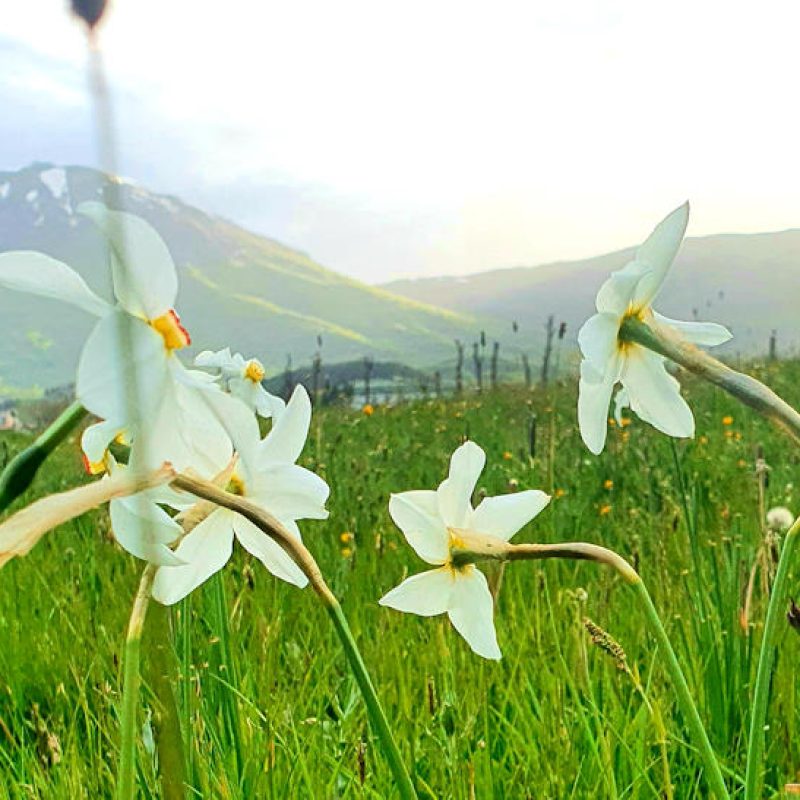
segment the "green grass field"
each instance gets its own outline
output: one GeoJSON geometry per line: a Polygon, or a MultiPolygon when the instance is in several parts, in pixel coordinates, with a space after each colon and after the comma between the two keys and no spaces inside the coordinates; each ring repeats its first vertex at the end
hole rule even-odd
{"type": "MultiPolygon", "coordinates": [[[[756,579],[749,632],[740,623],[741,597],[762,537],[755,460],[760,445],[771,468],[765,503],[800,510],[800,465],[797,452],[769,425],[716,389],[685,380],[685,392],[698,420],[695,440],[674,442],[637,420],[611,431],[605,454],[594,458],[581,443],[576,427],[576,381],[529,394],[516,387],[459,399],[414,402],[368,415],[332,407],[317,413],[303,461],[331,484],[330,520],[303,525],[305,540],[344,607],[422,798],[705,798],[709,795],[657,649],[636,606],[636,596],[616,575],[592,563],[524,562],[485,568],[499,591],[496,622],[503,660],[495,664],[473,655],[444,618],[422,619],[379,607],[376,600],[405,576],[425,568],[388,519],[389,492],[433,487],[445,476],[450,452],[468,435],[489,455],[481,486],[491,495],[508,491],[510,482],[552,492],[553,503],[515,541],[591,541],[616,549],[639,568],[666,625],[731,786],[738,793],[744,770],[748,707],[766,601],[761,576],[756,579]],[[592,643],[582,623],[588,616],[625,647],[629,674],[592,643]],[[536,456],[530,457],[529,426],[536,415],[536,456]]],[[[210,582],[171,612],[177,691],[194,796],[206,798],[392,798],[392,777],[368,728],[363,703],[324,610],[311,590],[300,590],[274,579],[240,550],[224,573],[232,669],[226,669],[218,613],[219,587],[210,582]]],[[[0,573],[0,798],[100,798],[112,795],[117,759],[122,646],[127,618],[142,566],[111,541],[106,513],[97,512],[48,535],[29,556],[9,563],[0,573]]],[[[800,637],[786,624],[770,705],[765,797],[781,796],[782,786],[800,777],[800,722],[797,693],[800,637]]],[[[23,501],[84,481],[75,437],[60,449],[23,501]]],[[[141,718],[144,734],[138,757],[141,797],[160,797],[148,719],[152,695],[145,687],[141,718]]],[[[750,368],[791,403],[800,404],[800,362],[750,368]]],[[[21,435],[5,435],[9,456],[29,440],[21,435]]],[[[161,631],[162,614],[148,619],[161,631]]]]}

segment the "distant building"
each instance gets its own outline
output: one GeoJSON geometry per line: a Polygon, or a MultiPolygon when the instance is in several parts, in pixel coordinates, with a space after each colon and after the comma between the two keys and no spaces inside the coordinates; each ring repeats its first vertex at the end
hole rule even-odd
{"type": "Polygon", "coordinates": [[[0,412],[0,431],[15,431],[22,430],[23,426],[21,421],[16,413],[15,409],[11,408],[0,412]]]}

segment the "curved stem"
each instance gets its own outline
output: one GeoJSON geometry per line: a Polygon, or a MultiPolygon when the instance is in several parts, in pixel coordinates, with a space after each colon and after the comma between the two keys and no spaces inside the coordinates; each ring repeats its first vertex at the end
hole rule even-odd
{"type": "Polygon", "coordinates": [[[674,687],[678,704],[682,711],[702,757],[706,772],[706,779],[714,795],[720,800],[730,800],[719,764],[671,643],[645,585],[640,576],[626,560],[613,551],[597,545],[581,542],[550,544],[512,544],[493,537],[476,535],[466,531],[457,531],[457,536],[464,546],[450,551],[453,564],[464,564],[487,559],[504,561],[511,560],[536,560],[554,558],[577,560],[589,560],[612,567],[636,590],[652,631],[666,657],[666,666],[674,687]]]}
{"type": "Polygon", "coordinates": [[[196,496],[239,513],[280,544],[304,573],[325,607],[332,620],[365,703],[370,723],[386,757],[402,800],[416,800],[417,796],[414,786],[393,736],[387,719],[357,645],[338,601],[329,588],[315,560],[299,539],[284,527],[280,521],[264,509],[242,497],[225,491],[208,481],[180,473],[171,483],[174,488],[188,492],[196,496]]]}
{"type": "Polygon", "coordinates": [[[135,793],[134,779],[136,758],[136,722],[141,680],[140,671],[140,648],[143,628],[152,586],[156,572],[156,567],[149,563],[143,571],[135,598],[129,621],[124,655],[122,707],[120,724],[121,732],[120,755],[116,795],[117,800],[133,800],[135,793]]]}
{"type": "Polygon", "coordinates": [[[30,486],[39,468],[53,451],[75,428],[85,417],[88,412],[78,401],[74,401],[39,435],[31,445],[16,455],[0,473],[0,514],[4,511],[10,504],[30,486]]]}
{"type": "Polygon", "coordinates": [[[745,786],[745,800],[758,800],[762,775],[762,765],[765,742],[765,723],[768,706],[772,672],[786,598],[790,563],[800,537],[800,517],[786,535],[769,601],[759,657],[750,724],[747,755],[745,786]]]}
{"type": "Polygon", "coordinates": [[[796,443],[800,444],[800,413],[787,403],[768,387],[753,377],[737,372],[685,340],[674,331],[651,320],[645,321],[631,317],[625,319],[620,328],[619,340],[637,343],[674,361],[692,372],[725,390],[746,405],[750,406],[786,432],[796,443]]]}
{"type": "Polygon", "coordinates": [[[326,604],[326,609],[333,622],[342,644],[347,658],[366,705],[371,723],[384,747],[384,752],[396,781],[400,796],[405,800],[415,800],[417,795],[392,734],[389,724],[359,650],[340,605],[337,600],[333,605],[326,604]]]}
{"type": "Polygon", "coordinates": [[[721,800],[727,800],[729,796],[717,759],[689,689],[676,655],[655,607],[642,579],[632,584],[639,596],[652,630],[662,650],[666,655],[666,665],[676,692],[676,698],[700,751],[706,770],[706,779],[715,796],[721,800]]]}

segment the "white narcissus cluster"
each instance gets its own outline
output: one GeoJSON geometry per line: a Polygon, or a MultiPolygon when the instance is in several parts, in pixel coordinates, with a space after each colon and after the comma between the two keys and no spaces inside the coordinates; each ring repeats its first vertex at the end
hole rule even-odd
{"type": "Polygon", "coordinates": [[[676,321],[663,316],[651,308],[682,242],[688,222],[689,206],[687,202],[665,218],[638,249],[633,260],[610,277],[599,290],[596,300],[597,313],[584,324],[579,333],[578,339],[583,357],[580,370],[578,414],[581,435],[588,448],[597,455],[603,450],[606,438],[609,407],[613,390],[620,383],[622,387],[616,398],[615,414],[618,418],[622,408],[629,407],[642,419],[668,435],[676,437],[691,437],[694,433],[694,420],[691,410],[681,396],[679,382],[667,371],[664,357],[633,342],[622,342],[619,337],[620,327],[630,317],[668,327],[691,343],[709,346],[721,344],[731,338],[730,332],[722,326],[714,323],[676,321]]]}
{"type": "Polygon", "coordinates": [[[470,501],[486,459],[484,450],[469,440],[452,454],[448,476],[436,490],[415,490],[392,495],[389,508],[393,520],[403,533],[409,544],[422,559],[437,568],[410,577],[380,600],[381,605],[423,616],[433,616],[446,613],[454,626],[476,653],[488,659],[500,659],[501,653],[497,643],[493,619],[493,600],[484,575],[473,563],[457,566],[451,560],[451,549],[461,545],[460,538],[467,531],[471,538],[485,536],[507,541],[549,504],[550,497],[542,491],[532,490],[483,499],[475,509],[470,501]]]}
{"type": "MultiPolygon", "coordinates": [[[[311,420],[311,404],[306,390],[299,385],[266,437],[262,439],[254,416],[245,406],[237,401],[227,409],[226,420],[236,445],[237,461],[228,476],[227,489],[261,507],[277,518],[299,540],[298,519],[325,519],[328,515],[325,505],[329,492],[328,486],[319,476],[295,463],[305,444],[311,420]]],[[[229,509],[220,507],[210,513],[181,541],[173,554],[182,562],[178,567],[164,566],[157,572],[152,595],[165,605],[177,602],[223,567],[231,557],[234,538],[247,551],[258,559],[273,575],[302,588],[308,583],[306,576],[279,544],[244,517],[229,509]]]]}
{"type": "MultiPolygon", "coordinates": [[[[248,361],[228,349],[200,354],[197,365],[219,369],[221,381],[205,372],[185,368],[176,353],[191,342],[174,308],[178,287],[177,270],[166,246],[156,231],[141,218],[92,202],[80,205],[77,211],[95,223],[108,241],[115,302],[107,302],[94,293],[74,269],[42,253],[23,251],[0,253],[0,286],[59,299],[99,317],[80,355],[76,385],[77,400],[102,421],[88,427],[81,438],[88,470],[95,473],[145,470],[168,461],[177,471],[188,470],[205,478],[227,474],[230,489],[263,507],[299,538],[298,519],[326,518],[327,483],[295,463],[305,444],[311,417],[310,399],[302,386],[297,388],[288,405],[262,389],[263,367],[255,358],[248,361]],[[128,465],[117,464],[108,451],[113,439],[130,445],[128,465]],[[254,411],[273,420],[271,431],[262,441],[254,411]]],[[[159,566],[153,596],[167,604],[182,598],[224,565],[230,555],[234,537],[274,574],[301,587],[307,583],[304,575],[280,546],[243,517],[221,508],[210,514],[184,538],[182,525],[165,509],[188,510],[196,500],[167,487],[161,486],[110,502],[112,528],[118,541],[129,553],[159,566]]]]}
{"type": "Polygon", "coordinates": [[[216,369],[229,392],[240,399],[262,417],[267,418],[278,416],[285,406],[284,401],[266,391],[262,385],[265,374],[264,366],[255,358],[247,360],[239,353],[232,354],[229,347],[216,352],[203,350],[195,359],[195,365],[206,368],[216,369]]]}

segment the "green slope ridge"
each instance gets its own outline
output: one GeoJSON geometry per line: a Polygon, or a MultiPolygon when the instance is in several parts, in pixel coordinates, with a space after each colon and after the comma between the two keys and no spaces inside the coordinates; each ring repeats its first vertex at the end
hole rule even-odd
{"type": "MultiPolygon", "coordinates": [[[[296,366],[309,362],[317,349],[317,335],[322,335],[324,360],[331,362],[358,359],[364,356],[428,367],[452,357],[454,338],[474,339],[485,324],[478,316],[439,308],[360,283],[317,264],[308,255],[185,204],[176,198],[155,194],[138,185],[122,182],[117,185],[123,208],[147,219],[165,239],[177,263],[181,284],[177,308],[192,336],[194,351],[227,346],[262,359],[272,374],[281,369],[290,354],[296,366]]],[[[73,212],[81,201],[100,198],[108,180],[102,173],[83,167],[56,168],[48,164],[34,164],[20,171],[0,173],[0,250],[38,249],[74,266],[94,289],[106,297],[110,291],[102,239],[91,224],[73,212]]],[[[84,314],[60,303],[2,290],[0,297],[0,389],[7,394],[12,388],[48,387],[72,381],[82,343],[93,322],[84,314]]]]}

